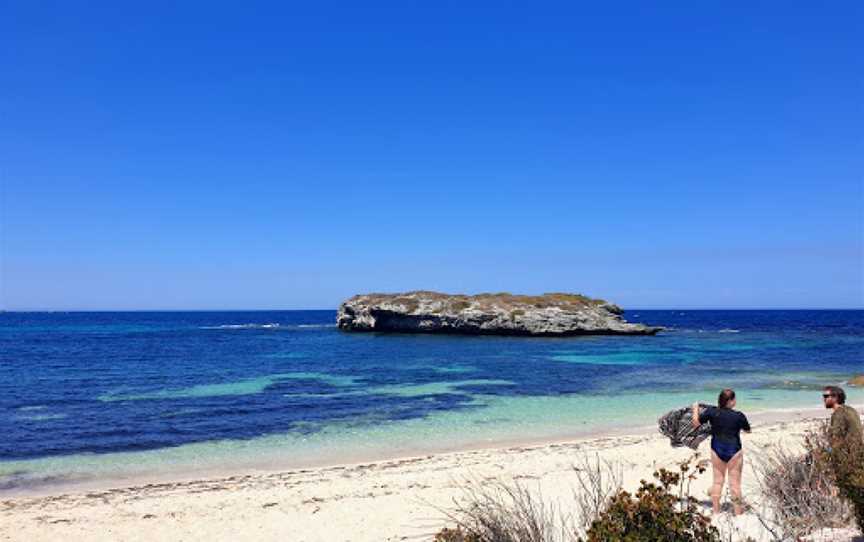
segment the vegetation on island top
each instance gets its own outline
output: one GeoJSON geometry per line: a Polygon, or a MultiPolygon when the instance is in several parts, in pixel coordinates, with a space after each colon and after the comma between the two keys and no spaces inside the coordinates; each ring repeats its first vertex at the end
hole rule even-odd
{"type": "Polygon", "coordinates": [[[593,298],[580,294],[555,292],[538,295],[523,295],[506,292],[484,293],[472,295],[462,294],[448,294],[431,291],[419,290],[401,293],[370,293],[356,296],[352,299],[364,299],[372,303],[390,303],[403,306],[408,312],[415,312],[420,306],[421,302],[435,305],[432,313],[459,312],[470,308],[483,311],[494,310],[507,310],[517,315],[524,314],[525,309],[559,308],[563,310],[575,310],[604,305],[615,306],[602,299],[593,298]]]}

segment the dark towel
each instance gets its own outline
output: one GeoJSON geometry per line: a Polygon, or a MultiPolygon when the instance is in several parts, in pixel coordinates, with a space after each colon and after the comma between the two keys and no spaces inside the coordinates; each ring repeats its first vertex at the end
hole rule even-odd
{"type": "MultiPolygon", "coordinates": [[[[692,424],[692,405],[687,407],[677,409],[669,412],[658,419],[658,424],[660,432],[664,435],[670,438],[672,448],[686,446],[692,449],[696,450],[701,442],[711,435],[710,425],[706,423],[695,427],[692,424]]],[[[700,414],[711,405],[699,403],[700,414]]]]}

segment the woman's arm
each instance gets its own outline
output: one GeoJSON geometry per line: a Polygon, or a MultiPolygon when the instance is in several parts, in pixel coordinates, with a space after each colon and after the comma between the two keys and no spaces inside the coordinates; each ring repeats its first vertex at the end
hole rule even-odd
{"type": "Polygon", "coordinates": [[[699,420],[699,402],[694,402],[691,408],[692,412],[692,417],[691,422],[694,427],[698,427],[701,424],[699,420]]]}

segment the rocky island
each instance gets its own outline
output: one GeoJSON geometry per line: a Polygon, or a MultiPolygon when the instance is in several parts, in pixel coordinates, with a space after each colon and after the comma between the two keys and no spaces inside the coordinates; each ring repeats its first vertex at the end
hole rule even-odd
{"type": "Polygon", "coordinates": [[[475,335],[550,336],[603,335],[653,335],[664,328],[628,323],[622,319],[623,310],[615,304],[577,294],[551,293],[535,296],[504,293],[470,295],[451,295],[428,291],[414,291],[405,293],[389,294],[374,293],[354,296],[341,304],[337,314],[337,326],[346,331],[456,334],[475,335]]]}

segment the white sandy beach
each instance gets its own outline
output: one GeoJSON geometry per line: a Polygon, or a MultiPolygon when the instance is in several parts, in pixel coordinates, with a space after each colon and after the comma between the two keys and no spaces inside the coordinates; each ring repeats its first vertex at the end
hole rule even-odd
{"type": "MultiPolygon", "coordinates": [[[[0,541],[185,540],[375,541],[429,540],[448,523],[440,509],[447,508],[462,494],[463,481],[490,479],[518,482],[537,490],[547,499],[566,503],[576,482],[572,464],[584,453],[618,462],[623,466],[625,488],[636,488],[640,479],[650,479],[655,468],[672,465],[692,455],[688,449],[672,449],[665,438],[652,432],[478,450],[264,474],[238,474],[205,480],[153,484],[33,498],[23,497],[0,501],[0,541]]],[[[797,446],[809,425],[828,414],[805,410],[753,416],[754,434],[745,436],[745,448],[751,459],[770,446],[797,446]]],[[[725,513],[715,520],[724,530],[736,529],[758,540],[769,540],[752,513],[736,519],[725,513]]],[[[703,499],[712,478],[707,472],[694,485],[694,495],[703,499]]],[[[753,477],[745,466],[745,493],[754,494],[753,477]]],[[[851,533],[826,533],[823,540],[850,540],[851,533]]],[[[709,449],[705,443],[699,448],[704,457],[709,449]]]]}

